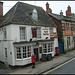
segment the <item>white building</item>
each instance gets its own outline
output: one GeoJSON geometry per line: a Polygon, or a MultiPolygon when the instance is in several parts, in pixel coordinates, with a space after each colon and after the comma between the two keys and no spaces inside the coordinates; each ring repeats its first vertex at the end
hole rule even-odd
{"type": "Polygon", "coordinates": [[[51,20],[47,14],[41,7],[35,6],[20,2],[17,2],[4,16],[4,18],[2,22],[0,24],[0,61],[1,61],[8,64],[9,65],[13,66],[20,65],[25,65],[31,63],[31,55],[33,52],[36,56],[36,61],[39,61],[41,59],[42,55],[43,54],[47,54],[51,53],[53,58],[55,54],[55,47],[58,47],[58,42],[57,38],[51,39],[50,38],[50,31],[52,31],[57,34],[56,31],[56,26],[52,20],[51,20]]]}

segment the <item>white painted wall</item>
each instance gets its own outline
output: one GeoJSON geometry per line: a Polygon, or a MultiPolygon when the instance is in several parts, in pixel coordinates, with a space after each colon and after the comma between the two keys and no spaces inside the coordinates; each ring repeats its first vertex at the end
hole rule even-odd
{"type": "MultiPolygon", "coordinates": [[[[24,60],[15,60],[15,53],[14,49],[13,42],[20,42],[21,41],[20,39],[20,35],[19,31],[20,33],[19,28],[20,26],[25,27],[26,27],[26,40],[22,40],[25,41],[29,41],[32,37],[32,33],[31,29],[32,27],[36,27],[36,26],[35,26],[21,25],[15,25],[13,24],[6,26],[7,32],[7,40],[6,41],[2,41],[3,39],[3,30],[1,34],[0,32],[0,41],[1,39],[0,46],[0,60],[4,62],[6,62],[6,61],[11,65],[13,66],[17,64],[17,65],[22,64],[20,65],[27,63],[28,61],[31,62],[31,58],[29,59],[24,60]],[[5,56],[5,50],[3,49],[7,48],[8,56],[6,60],[5,56]],[[21,62],[20,64],[20,61],[22,61],[21,62]],[[25,63],[25,61],[26,61],[26,62],[25,63]],[[19,61],[19,62],[18,62],[18,61],[19,61]]],[[[44,40],[47,36],[48,38],[49,40],[50,38],[50,36],[49,29],[50,28],[46,27],[41,27],[41,39],[44,40]],[[45,30],[45,28],[47,29],[49,35],[43,35],[43,34],[45,30]]],[[[58,46],[58,44],[56,44],[58,40],[56,38],[54,42],[54,47],[58,46]]],[[[54,27],[54,33],[56,29],[54,27]]],[[[41,53],[39,57],[41,58],[41,53]]],[[[38,25],[37,28],[38,27],[39,27],[38,25]]],[[[36,38],[36,40],[37,40],[37,39],[36,38]]],[[[54,55],[54,54],[53,53],[53,55],[54,55]]]]}

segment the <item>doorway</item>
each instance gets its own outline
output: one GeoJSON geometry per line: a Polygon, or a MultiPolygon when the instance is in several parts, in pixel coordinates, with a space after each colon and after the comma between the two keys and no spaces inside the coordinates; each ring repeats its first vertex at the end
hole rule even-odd
{"type": "Polygon", "coordinates": [[[38,48],[34,48],[34,53],[36,57],[36,61],[40,60],[39,59],[38,52],[38,48]]]}

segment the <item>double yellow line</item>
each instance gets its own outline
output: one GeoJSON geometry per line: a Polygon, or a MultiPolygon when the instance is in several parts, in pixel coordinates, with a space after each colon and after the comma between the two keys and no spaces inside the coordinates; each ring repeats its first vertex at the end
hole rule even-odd
{"type": "Polygon", "coordinates": [[[48,71],[42,74],[47,74],[55,70],[68,63],[75,59],[75,57],[62,64],[56,67],[55,68],[48,71]]]}

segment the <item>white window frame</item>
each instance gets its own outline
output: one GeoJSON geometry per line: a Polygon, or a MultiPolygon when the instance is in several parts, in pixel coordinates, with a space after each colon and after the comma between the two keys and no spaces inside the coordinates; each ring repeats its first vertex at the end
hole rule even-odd
{"type": "Polygon", "coordinates": [[[16,49],[16,59],[24,59],[32,57],[31,56],[31,46],[21,46],[19,47],[14,48],[16,49]],[[20,54],[21,58],[17,58],[17,48],[20,48],[21,54],[20,52],[21,56],[20,54]],[[24,52],[23,49],[26,48],[26,51],[24,52]],[[28,47],[29,47],[29,51],[28,52],[28,47]],[[25,57],[24,58],[23,53],[25,56],[25,57]],[[28,53],[29,53],[29,54],[28,55],[28,53]],[[25,55],[25,54],[26,54],[27,55],[25,55]]]}
{"type": "Polygon", "coordinates": [[[8,57],[7,52],[7,48],[5,48],[5,58],[7,58],[8,57]]]}
{"type": "Polygon", "coordinates": [[[21,41],[25,41],[26,39],[26,27],[19,26],[21,27],[19,27],[20,31],[20,39],[21,41]],[[22,28],[24,28],[24,34],[23,31],[21,29],[22,28]]]}
{"type": "Polygon", "coordinates": [[[50,33],[53,33],[53,28],[49,28],[50,33]]]}
{"type": "Polygon", "coordinates": [[[53,43],[46,43],[42,45],[46,45],[46,48],[43,47],[45,46],[42,47],[43,51],[43,53],[48,53],[53,52],[53,43]],[[48,51],[44,52],[45,48],[47,50],[48,51]]]}
{"type": "Polygon", "coordinates": [[[38,21],[38,14],[36,9],[33,9],[32,14],[32,16],[33,20],[38,21]]]}
{"type": "Polygon", "coordinates": [[[66,31],[70,31],[70,24],[68,23],[66,23],[66,31]]]}
{"type": "Polygon", "coordinates": [[[3,27],[3,33],[4,31],[3,35],[4,33],[3,37],[4,35],[4,40],[6,40],[7,36],[7,32],[6,27],[3,27]]]}
{"type": "Polygon", "coordinates": [[[41,28],[37,28],[37,38],[41,38],[41,28]]]}

